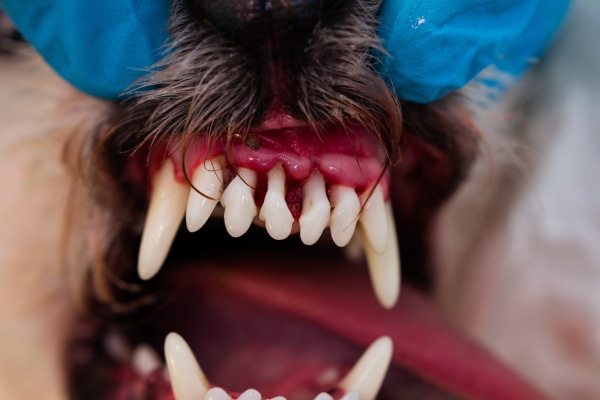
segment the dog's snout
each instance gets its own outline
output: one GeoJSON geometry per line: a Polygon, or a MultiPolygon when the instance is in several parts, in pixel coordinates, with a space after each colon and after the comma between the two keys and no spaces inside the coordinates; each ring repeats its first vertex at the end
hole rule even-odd
{"type": "Polygon", "coordinates": [[[286,62],[290,60],[295,60],[305,47],[319,22],[323,11],[324,5],[328,0],[192,0],[192,5],[198,18],[203,25],[211,27],[246,50],[258,55],[264,60],[282,60],[286,62]]]}

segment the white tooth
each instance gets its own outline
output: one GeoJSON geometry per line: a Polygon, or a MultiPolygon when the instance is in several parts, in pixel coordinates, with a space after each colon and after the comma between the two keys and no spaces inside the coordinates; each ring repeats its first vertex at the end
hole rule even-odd
{"type": "MultiPolygon", "coordinates": [[[[208,391],[204,397],[204,400],[232,400],[232,399],[223,389],[219,388],[213,388],[208,391]]],[[[194,400],[199,400],[199,398],[198,398],[194,400]]]]}
{"type": "Polygon", "coordinates": [[[257,391],[253,389],[248,389],[237,399],[240,400],[261,400],[262,398],[261,394],[257,391]]]}
{"type": "Polygon", "coordinates": [[[185,212],[186,203],[190,189],[189,185],[177,182],[174,175],[174,167],[171,161],[167,160],[156,174],[153,180],[152,194],[143,232],[138,259],[138,273],[141,279],[147,280],[151,278],[159,271],[165,260],[185,212]]]}
{"type": "Polygon", "coordinates": [[[232,237],[238,237],[246,233],[257,213],[257,208],[254,199],[254,193],[257,182],[257,175],[254,171],[244,168],[239,168],[238,174],[229,184],[223,193],[220,201],[225,209],[224,214],[225,225],[228,232],[232,237]]]}
{"type": "Polygon", "coordinates": [[[133,353],[132,358],[132,363],[137,373],[142,377],[146,377],[156,370],[162,367],[162,363],[157,353],[150,346],[143,344],[137,346],[133,353]]]}
{"type": "Polygon", "coordinates": [[[331,191],[331,203],[333,210],[331,213],[330,228],[332,239],[337,246],[342,247],[346,246],[353,236],[361,207],[359,199],[354,189],[343,186],[334,186],[331,191]]]}
{"type": "Polygon", "coordinates": [[[368,240],[363,240],[366,258],[370,274],[373,287],[377,298],[382,306],[389,309],[395,306],[398,299],[400,290],[400,259],[394,219],[392,208],[389,202],[385,206],[386,221],[387,229],[381,226],[381,230],[387,230],[388,234],[387,246],[382,253],[375,251],[368,240]]]}
{"type": "Polygon", "coordinates": [[[299,218],[300,232],[301,241],[306,245],[311,245],[317,242],[329,222],[331,207],[327,197],[323,176],[319,173],[314,173],[305,184],[303,187],[303,205],[301,217],[299,218]]]}
{"type": "Polygon", "coordinates": [[[332,396],[326,393],[321,393],[315,397],[314,400],[333,400],[332,396]]]}
{"type": "Polygon", "coordinates": [[[164,348],[166,361],[173,390],[176,400],[197,400],[202,398],[207,392],[209,387],[209,383],[197,362],[191,350],[183,338],[179,335],[175,333],[171,333],[166,337],[164,348]]]}
{"type": "Polygon", "coordinates": [[[192,188],[190,192],[187,205],[186,216],[187,227],[190,232],[194,232],[200,229],[208,219],[221,197],[223,186],[224,164],[222,158],[218,158],[202,163],[194,173],[192,179],[192,184],[200,193],[192,188]]]}
{"type": "Polygon", "coordinates": [[[274,240],[281,240],[287,238],[291,232],[294,218],[289,210],[285,197],[285,172],[281,166],[276,166],[268,174],[268,187],[263,204],[260,211],[259,218],[264,221],[267,231],[274,240]]]}
{"type": "Polygon", "coordinates": [[[287,400],[285,397],[281,396],[277,396],[277,397],[270,399],[273,400],[287,400]]]}
{"type": "Polygon", "coordinates": [[[350,392],[343,396],[341,400],[361,400],[361,399],[360,395],[356,392],[350,392]]]}
{"type": "Polygon", "coordinates": [[[385,229],[386,211],[383,195],[383,192],[379,184],[368,198],[370,191],[365,192],[362,200],[367,201],[364,205],[362,213],[359,220],[365,234],[366,239],[377,253],[381,254],[385,251],[389,238],[389,234],[387,229],[385,229]]]}
{"type": "Polygon", "coordinates": [[[374,400],[380,389],[390,364],[393,351],[393,344],[389,337],[384,336],[376,340],[365,352],[353,368],[340,383],[339,387],[347,392],[356,392],[361,400],[374,400]]]}

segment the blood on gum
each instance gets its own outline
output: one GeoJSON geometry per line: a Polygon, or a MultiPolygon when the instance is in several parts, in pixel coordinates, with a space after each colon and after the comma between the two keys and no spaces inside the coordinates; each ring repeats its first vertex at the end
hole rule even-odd
{"type": "MultiPolygon", "coordinates": [[[[205,162],[210,170],[210,159],[221,156],[238,168],[248,168],[260,173],[266,173],[277,165],[282,165],[289,179],[302,182],[309,178],[314,171],[320,172],[329,183],[339,184],[355,188],[360,193],[370,188],[381,174],[384,158],[381,146],[373,136],[361,131],[355,132],[353,141],[346,132],[341,129],[328,131],[320,137],[306,128],[295,128],[273,131],[253,132],[250,145],[246,137],[234,137],[226,151],[224,140],[213,141],[209,144],[205,138],[199,137],[187,148],[185,164],[189,178],[201,163],[205,162]]],[[[175,146],[165,151],[175,164],[175,178],[182,183],[186,181],[182,166],[182,151],[175,146]]],[[[387,184],[384,190],[387,198],[387,184]]]]}

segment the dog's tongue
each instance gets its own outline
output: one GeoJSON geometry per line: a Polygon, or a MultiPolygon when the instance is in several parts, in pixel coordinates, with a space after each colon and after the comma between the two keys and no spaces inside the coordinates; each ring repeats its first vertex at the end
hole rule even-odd
{"type": "Polygon", "coordinates": [[[361,347],[366,347],[381,336],[386,335],[392,338],[394,345],[393,362],[450,393],[466,398],[495,400],[520,399],[534,400],[544,398],[505,367],[452,328],[433,304],[417,291],[404,284],[398,305],[387,312],[375,300],[365,267],[349,265],[337,258],[320,258],[318,264],[292,257],[271,255],[247,258],[229,257],[225,266],[223,260],[212,262],[205,259],[202,266],[190,265],[180,268],[172,277],[184,278],[189,282],[193,282],[193,291],[207,297],[230,298],[237,302],[308,322],[361,347]]]}

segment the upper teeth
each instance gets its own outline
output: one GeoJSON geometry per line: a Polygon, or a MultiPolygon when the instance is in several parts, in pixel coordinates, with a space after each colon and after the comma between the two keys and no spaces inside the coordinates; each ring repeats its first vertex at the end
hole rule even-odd
{"type": "Polygon", "coordinates": [[[294,218],[289,210],[285,197],[285,172],[281,166],[277,166],[268,173],[268,189],[259,216],[260,219],[265,222],[265,225],[268,232],[274,239],[279,240],[287,238],[291,232],[294,218]]]}
{"type": "Polygon", "coordinates": [[[190,232],[194,232],[200,229],[208,219],[216,206],[221,197],[224,184],[223,174],[224,170],[224,164],[223,159],[219,158],[201,164],[198,169],[194,172],[192,179],[193,187],[199,191],[190,190],[187,206],[186,215],[187,227],[190,232]]]}
{"type": "MultiPolygon", "coordinates": [[[[209,389],[210,385],[195,358],[191,350],[183,338],[175,333],[170,333],[166,338],[164,348],[166,361],[174,395],[176,400],[232,400],[231,396],[221,388],[215,387],[209,389]]],[[[371,345],[347,375],[342,379],[338,385],[345,393],[341,400],[374,400],[380,388],[389,367],[393,351],[392,341],[387,337],[381,337],[371,345]]],[[[248,389],[237,400],[261,400],[262,396],[259,392],[253,389],[248,389]]],[[[323,393],[316,396],[314,400],[333,400],[329,394],[323,393]]],[[[285,400],[284,397],[279,396],[270,400],[285,400]]]]}
{"type": "MultiPolygon", "coordinates": [[[[288,237],[293,230],[294,220],[285,200],[285,172],[280,165],[268,172],[268,186],[264,201],[259,214],[254,198],[258,177],[255,171],[239,167],[236,176],[223,191],[225,165],[223,157],[203,162],[192,176],[192,183],[198,192],[186,184],[175,181],[173,163],[168,160],[163,164],[154,177],[152,194],[139,254],[138,272],[141,279],[149,279],[157,273],[163,264],[185,212],[189,231],[195,231],[202,227],[219,201],[224,208],[224,218],[226,229],[231,236],[238,237],[246,232],[257,215],[264,222],[269,235],[278,240],[288,237]]],[[[299,223],[301,240],[308,245],[315,243],[329,224],[333,241],[339,246],[346,246],[353,236],[358,221],[364,236],[363,244],[376,297],[385,308],[392,308],[397,301],[400,284],[400,262],[393,215],[390,204],[385,202],[382,188],[379,184],[372,192],[366,191],[361,200],[353,188],[333,184],[328,200],[324,177],[316,171],[302,187],[303,205],[299,223]]]]}
{"type": "Polygon", "coordinates": [[[257,208],[254,201],[254,192],[257,181],[257,176],[254,171],[244,168],[239,168],[238,174],[225,190],[221,199],[221,203],[225,209],[224,218],[226,228],[229,234],[233,237],[238,237],[244,234],[249,228],[253,220],[257,213],[257,208]]]}
{"type": "Polygon", "coordinates": [[[152,195],[144,228],[138,259],[138,274],[143,279],[150,279],[159,271],[165,260],[185,212],[186,202],[189,195],[189,186],[177,182],[174,178],[174,167],[170,161],[166,161],[155,176],[153,182],[152,195]]]}
{"type": "Polygon", "coordinates": [[[307,245],[311,245],[317,242],[322,233],[329,223],[331,206],[327,198],[323,176],[316,171],[309,179],[303,188],[303,204],[301,216],[299,220],[300,228],[300,236],[303,243],[307,245]]]}

